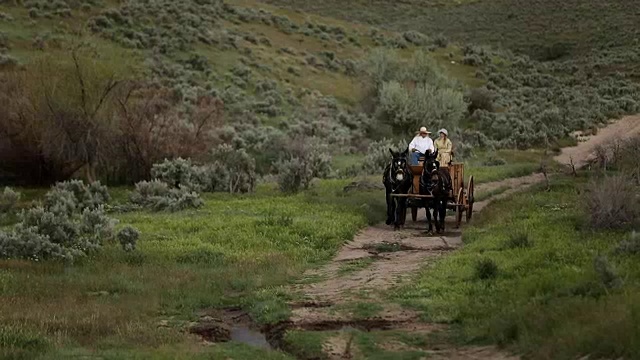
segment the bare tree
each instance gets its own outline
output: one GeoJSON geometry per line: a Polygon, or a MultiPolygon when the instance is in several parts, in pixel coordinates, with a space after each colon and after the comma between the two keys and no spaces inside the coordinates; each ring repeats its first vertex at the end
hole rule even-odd
{"type": "Polygon", "coordinates": [[[21,149],[27,152],[22,159],[31,162],[31,167],[38,167],[41,178],[45,181],[65,179],[84,167],[87,180],[92,181],[96,179],[96,167],[112,137],[113,131],[111,96],[120,83],[116,72],[106,64],[95,61],[80,45],[71,49],[69,62],[59,61],[50,56],[38,60],[24,71],[16,70],[4,75],[4,85],[0,90],[0,98],[3,106],[0,129],[5,134],[13,149],[21,149]]]}
{"type": "Polygon", "coordinates": [[[208,96],[200,96],[195,105],[185,106],[173,90],[161,86],[142,83],[128,83],[126,91],[121,92],[117,98],[118,105],[119,137],[121,141],[123,155],[130,166],[128,170],[136,173],[135,178],[147,178],[153,164],[170,157],[197,158],[206,154],[215,144],[212,134],[212,130],[223,125],[223,103],[219,99],[208,96]]]}

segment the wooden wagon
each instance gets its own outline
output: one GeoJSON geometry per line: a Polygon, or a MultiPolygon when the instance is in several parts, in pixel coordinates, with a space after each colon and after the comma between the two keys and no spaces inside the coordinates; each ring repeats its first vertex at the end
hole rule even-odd
{"type": "MultiPolygon", "coordinates": [[[[456,215],[456,227],[460,226],[463,216],[466,216],[466,221],[469,222],[472,216],[474,199],[474,179],[471,175],[468,183],[465,189],[464,176],[464,163],[452,163],[450,166],[441,168],[448,168],[452,182],[452,190],[450,194],[447,206],[448,209],[455,211],[456,215]]],[[[421,161],[418,166],[410,166],[413,176],[413,180],[412,187],[409,194],[394,194],[393,197],[408,197],[407,207],[411,209],[412,220],[415,222],[417,219],[418,210],[424,207],[424,200],[433,197],[430,195],[420,195],[419,190],[420,179],[423,169],[423,162],[421,161]]]]}

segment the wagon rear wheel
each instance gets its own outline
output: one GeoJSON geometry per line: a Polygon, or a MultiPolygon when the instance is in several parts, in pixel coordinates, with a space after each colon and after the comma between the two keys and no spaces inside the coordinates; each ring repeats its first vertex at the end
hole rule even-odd
{"type": "Polygon", "coordinates": [[[468,222],[470,221],[472,217],[474,198],[474,179],[472,175],[469,180],[469,182],[466,196],[468,205],[467,206],[466,221],[468,222]]]}
{"type": "Polygon", "coordinates": [[[415,222],[417,221],[418,208],[416,207],[411,207],[411,211],[412,221],[415,222]]]}
{"type": "Polygon", "coordinates": [[[460,188],[457,195],[456,199],[456,228],[459,228],[461,224],[463,215],[463,212],[465,208],[464,201],[465,199],[463,191],[463,188],[460,188]]]}

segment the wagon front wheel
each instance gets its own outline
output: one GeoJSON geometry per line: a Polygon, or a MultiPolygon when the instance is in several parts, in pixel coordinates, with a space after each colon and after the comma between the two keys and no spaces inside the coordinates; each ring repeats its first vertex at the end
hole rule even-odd
{"type": "Polygon", "coordinates": [[[468,205],[467,206],[466,221],[468,222],[470,221],[472,217],[474,198],[474,179],[472,175],[469,180],[469,182],[467,190],[467,201],[468,205]]]}
{"type": "Polygon", "coordinates": [[[460,188],[457,195],[456,200],[456,228],[459,228],[461,224],[463,215],[463,212],[465,208],[464,201],[465,200],[464,195],[463,188],[460,188]]]}

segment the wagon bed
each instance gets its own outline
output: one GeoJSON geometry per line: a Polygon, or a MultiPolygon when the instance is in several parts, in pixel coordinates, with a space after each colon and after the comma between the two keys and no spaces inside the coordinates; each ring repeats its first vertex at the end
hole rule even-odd
{"type": "MultiPolygon", "coordinates": [[[[448,168],[452,182],[452,190],[449,195],[447,208],[456,211],[456,226],[459,227],[462,221],[462,217],[466,215],[466,221],[469,222],[472,216],[474,197],[474,177],[470,176],[466,189],[464,181],[464,163],[452,163],[449,167],[442,166],[442,168],[448,168]]],[[[408,198],[408,207],[411,208],[412,220],[415,222],[417,218],[418,209],[424,208],[423,201],[419,200],[433,198],[433,195],[423,195],[419,194],[419,183],[423,168],[422,162],[415,166],[410,166],[413,176],[412,188],[408,194],[393,194],[392,197],[404,197],[408,198]]]]}

